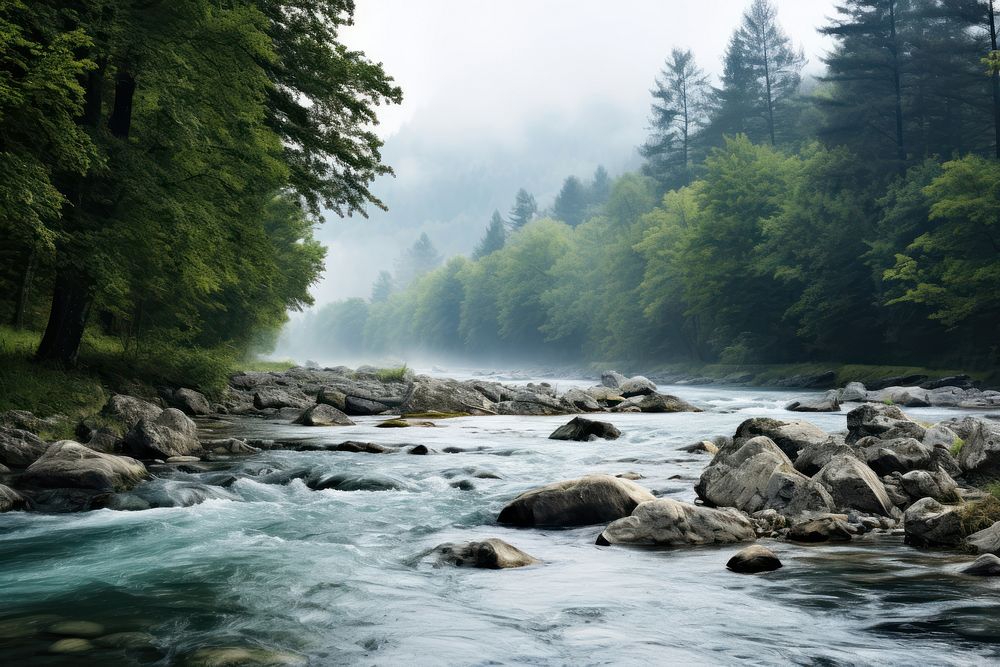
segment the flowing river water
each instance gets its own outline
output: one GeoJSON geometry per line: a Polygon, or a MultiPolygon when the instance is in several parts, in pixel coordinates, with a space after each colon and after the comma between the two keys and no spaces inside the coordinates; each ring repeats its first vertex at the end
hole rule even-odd
{"type": "MultiPolygon", "coordinates": [[[[436,451],[458,447],[465,452],[424,455],[270,451],[205,472],[173,472],[157,482],[166,494],[178,493],[186,482],[217,484],[234,474],[216,499],[187,507],[45,515],[16,512],[0,515],[0,665],[179,664],[197,648],[219,646],[264,647],[302,656],[312,665],[540,665],[695,664],[948,665],[995,664],[1000,658],[1000,582],[958,574],[969,555],[907,548],[899,535],[868,535],[845,545],[808,546],[765,541],[783,560],[785,568],[765,575],[738,575],[724,569],[736,547],[661,550],[594,546],[601,526],[564,530],[510,529],[494,524],[499,510],[518,493],[543,484],[591,473],[640,473],[639,483],[664,496],[692,502],[693,486],[709,457],[678,451],[683,445],[732,431],[749,416],[790,417],[781,407],[797,393],[712,387],[661,387],[706,409],[704,413],[608,415],[624,434],[615,442],[557,442],[546,437],[568,417],[475,417],[439,421],[437,428],[379,429],[378,418],[360,418],[356,427],[313,428],[239,417],[214,434],[237,437],[424,444],[436,451]],[[542,565],[503,571],[434,567],[419,556],[439,543],[499,537],[544,561],[542,565]],[[152,648],[100,649],[74,657],[47,653],[55,638],[45,630],[59,619],[99,623],[105,633],[142,631],[152,636],[152,648]],[[299,480],[267,484],[266,472],[300,468],[340,473],[395,486],[398,490],[310,490],[299,480]]],[[[845,414],[796,415],[831,431],[845,429],[845,414]]],[[[907,411],[920,420],[935,421],[969,411],[918,409],[907,411]]],[[[560,390],[588,383],[554,382],[560,390]]]]}

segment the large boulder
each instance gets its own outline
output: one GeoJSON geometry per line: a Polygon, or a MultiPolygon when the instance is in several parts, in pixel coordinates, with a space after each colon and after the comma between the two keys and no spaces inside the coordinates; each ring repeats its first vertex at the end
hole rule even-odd
{"type": "Polygon", "coordinates": [[[211,405],[205,396],[199,392],[188,388],[179,388],[170,397],[170,401],[173,407],[177,408],[189,415],[209,415],[212,411],[211,405]]]}
{"type": "Polygon", "coordinates": [[[0,484],[0,513],[16,510],[23,509],[26,505],[25,499],[18,493],[14,490],[4,485],[0,484]]]}
{"type": "Polygon", "coordinates": [[[797,412],[836,412],[840,411],[840,403],[837,390],[831,390],[820,396],[796,400],[789,403],[785,406],[786,410],[797,412]]]}
{"type": "Polygon", "coordinates": [[[179,456],[190,456],[200,453],[202,449],[197,437],[196,424],[179,410],[172,408],[167,408],[153,422],[143,419],[126,435],[125,446],[128,453],[139,458],[159,458],[163,459],[179,456]]]}
{"type": "Polygon", "coordinates": [[[914,470],[927,470],[932,461],[932,449],[911,438],[898,438],[890,440],[879,440],[874,443],[864,447],[863,454],[869,467],[879,475],[884,476],[896,472],[904,473],[914,470]]]}
{"type": "Polygon", "coordinates": [[[638,504],[656,499],[648,490],[630,481],[605,475],[590,475],[582,478],[554,483],[521,494],[503,508],[498,517],[498,523],[519,526],[567,527],[604,523],[630,515],[638,504]]]}
{"type": "Polygon", "coordinates": [[[602,373],[601,378],[601,382],[603,386],[612,389],[619,389],[627,380],[624,375],[616,371],[609,370],[602,373]]]}
{"type": "Polygon", "coordinates": [[[908,417],[897,406],[872,403],[867,403],[847,413],[847,420],[848,434],[846,442],[852,444],[865,437],[872,436],[879,438],[885,437],[887,433],[894,429],[908,428],[912,425],[919,426],[908,417]]]}
{"type": "Polygon", "coordinates": [[[119,435],[123,435],[142,420],[153,421],[161,414],[162,408],[152,403],[132,396],[121,394],[116,394],[111,396],[101,411],[103,415],[119,423],[123,429],[119,435]]]}
{"type": "Polygon", "coordinates": [[[572,388],[563,395],[563,400],[571,404],[576,408],[584,412],[600,412],[604,410],[595,398],[586,392],[580,389],[572,388]]]}
{"type": "Polygon", "coordinates": [[[755,544],[743,549],[729,559],[726,566],[729,570],[740,573],[750,574],[777,570],[783,566],[777,556],[768,548],[755,544]]]}
{"type": "Polygon", "coordinates": [[[596,421],[580,417],[576,417],[568,423],[560,427],[550,435],[548,439],[561,440],[586,441],[599,439],[614,440],[620,437],[621,433],[614,425],[608,422],[596,421]]]}
{"type": "Polygon", "coordinates": [[[445,380],[421,375],[416,378],[411,389],[399,409],[404,413],[419,413],[432,411],[456,413],[463,412],[482,415],[493,413],[492,402],[488,399],[472,384],[449,379],[445,380]]]}
{"type": "Polygon", "coordinates": [[[838,435],[828,436],[826,441],[813,443],[800,450],[798,456],[794,462],[795,469],[810,477],[814,475],[835,457],[840,456],[856,456],[855,450],[846,444],[843,437],[838,435]]]}
{"type": "Polygon", "coordinates": [[[832,499],[825,489],[794,469],[789,459],[773,441],[766,437],[760,436],[746,441],[735,441],[722,448],[702,474],[695,488],[696,493],[707,504],[718,507],[733,507],[749,514],[766,509],[773,509],[785,515],[796,515],[805,512],[824,512],[832,510],[832,499]]]}
{"type": "Polygon", "coordinates": [[[863,402],[867,396],[867,390],[864,384],[857,382],[850,382],[839,392],[839,399],[842,403],[853,402],[863,402]]]}
{"type": "Polygon", "coordinates": [[[439,565],[447,564],[462,567],[469,567],[485,569],[505,569],[522,567],[538,563],[537,559],[504,541],[496,538],[492,538],[481,541],[460,543],[448,543],[440,545],[433,550],[439,565]]]}
{"type": "Polygon", "coordinates": [[[642,396],[656,393],[657,389],[655,384],[650,380],[643,376],[635,376],[621,383],[618,388],[624,398],[630,398],[638,396],[642,396]]]}
{"type": "Polygon", "coordinates": [[[984,529],[974,533],[966,538],[966,545],[973,551],[977,553],[986,553],[1000,555],[1000,520],[992,525],[984,529]]]}
{"type": "Polygon", "coordinates": [[[28,431],[12,428],[0,427],[0,464],[15,468],[26,467],[43,455],[48,445],[36,435],[28,431]]]}
{"type": "Polygon", "coordinates": [[[141,463],[132,458],[99,453],[73,441],[61,441],[52,445],[42,457],[29,466],[20,479],[21,485],[48,488],[77,488],[104,491],[125,491],[135,486],[147,476],[146,467],[141,463]]]}
{"type": "Polygon", "coordinates": [[[323,403],[319,403],[308,408],[300,414],[294,423],[309,426],[327,426],[342,425],[346,426],[355,424],[348,416],[341,411],[329,405],[323,403]]]}
{"type": "Polygon", "coordinates": [[[837,508],[854,509],[864,512],[886,516],[892,516],[894,506],[882,482],[871,468],[854,457],[848,456],[837,456],[825,465],[813,478],[828,490],[837,508]]]}
{"type": "Polygon", "coordinates": [[[956,432],[944,424],[936,424],[925,430],[924,436],[922,440],[923,444],[929,447],[941,447],[950,450],[958,443],[960,439],[956,432]]]}
{"type": "Polygon", "coordinates": [[[915,386],[893,386],[882,389],[869,392],[866,398],[867,401],[892,405],[898,405],[906,407],[929,407],[931,403],[928,391],[915,386]]]}
{"type": "Polygon", "coordinates": [[[922,470],[914,470],[899,476],[899,484],[911,501],[916,501],[926,497],[932,498],[940,502],[957,502],[960,498],[958,491],[958,486],[954,479],[944,470],[939,469],[933,472],[922,470]]]}
{"type": "Polygon", "coordinates": [[[792,525],[786,536],[791,541],[810,543],[816,543],[832,541],[837,542],[843,542],[852,540],[855,531],[850,526],[843,515],[828,515],[806,518],[792,525]]]}
{"type": "Polygon", "coordinates": [[[962,573],[973,576],[990,577],[995,577],[1000,576],[1000,558],[993,554],[983,554],[976,559],[973,563],[962,569],[962,573]]]}
{"type": "Polygon", "coordinates": [[[253,406],[258,410],[263,410],[271,408],[278,409],[289,407],[302,409],[306,408],[312,403],[305,394],[300,391],[277,387],[262,386],[253,395],[253,406]]]}
{"type": "Polygon", "coordinates": [[[959,452],[958,461],[963,470],[977,477],[986,477],[991,478],[1000,476],[1000,423],[980,419],[976,419],[972,424],[967,437],[959,452]]]}
{"type": "Polygon", "coordinates": [[[658,499],[639,504],[630,516],[619,519],[608,525],[599,537],[597,543],[601,545],[620,544],[670,547],[734,543],[752,541],[757,538],[752,522],[744,515],[732,509],[721,510],[703,507],[670,499],[658,499]]]}
{"type": "Polygon", "coordinates": [[[701,409],[675,396],[654,393],[627,398],[613,407],[612,412],[624,412],[663,413],[692,412],[701,412],[701,409]]]}
{"type": "Polygon", "coordinates": [[[932,498],[923,498],[909,507],[904,514],[905,543],[915,546],[955,546],[961,544],[964,538],[961,516],[957,507],[947,507],[932,498]]]}
{"type": "Polygon", "coordinates": [[[810,445],[827,442],[829,435],[818,426],[804,421],[785,421],[769,418],[752,418],[741,423],[734,435],[734,441],[745,441],[758,436],[765,436],[769,438],[793,461],[797,458],[799,451],[810,445]]]}

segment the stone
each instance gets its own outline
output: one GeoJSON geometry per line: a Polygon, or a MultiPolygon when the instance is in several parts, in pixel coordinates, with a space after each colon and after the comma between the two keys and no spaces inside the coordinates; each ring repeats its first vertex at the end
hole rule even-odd
{"type": "Polygon", "coordinates": [[[603,386],[612,389],[619,389],[627,380],[624,375],[616,371],[610,370],[602,373],[601,378],[601,382],[603,386]]]}
{"type": "Polygon", "coordinates": [[[44,454],[48,446],[45,442],[36,435],[26,430],[4,427],[0,427],[0,463],[14,468],[19,468],[28,466],[44,454]]]}
{"type": "Polygon", "coordinates": [[[893,405],[867,403],[847,413],[847,419],[848,435],[846,440],[847,444],[852,445],[862,438],[872,436],[880,438],[887,432],[903,423],[914,423],[899,408],[893,405]]]}
{"type": "Polygon", "coordinates": [[[94,646],[89,640],[81,638],[65,638],[52,643],[48,648],[48,652],[52,654],[75,654],[84,653],[93,650],[94,646]]]}
{"type": "MultiPolygon", "coordinates": [[[[261,451],[259,448],[252,446],[245,441],[237,438],[226,438],[228,439],[204,441],[203,447],[214,454],[240,456],[248,456],[256,454],[261,451]]],[[[173,458],[182,458],[180,457],[170,457],[173,458]]]]}
{"type": "Polygon", "coordinates": [[[48,628],[48,631],[53,634],[72,637],[81,637],[92,638],[104,634],[105,628],[100,624],[90,621],[70,620],[55,623],[48,628]]]}
{"type": "Polygon", "coordinates": [[[470,567],[484,569],[504,569],[517,568],[539,563],[537,559],[504,541],[496,538],[492,538],[481,541],[458,543],[448,543],[440,545],[434,549],[438,565],[452,565],[460,567],[470,567]]]}
{"type": "Polygon", "coordinates": [[[883,484],[876,474],[865,464],[852,456],[836,456],[812,478],[828,490],[837,508],[853,509],[884,516],[892,516],[894,505],[888,495],[883,484]]]}
{"type": "Polygon", "coordinates": [[[335,425],[346,426],[356,425],[346,414],[336,408],[324,403],[319,403],[308,408],[300,414],[294,423],[309,426],[333,426],[335,425]]]}
{"type": "Polygon", "coordinates": [[[782,563],[776,555],[768,548],[756,544],[745,548],[735,554],[726,564],[727,569],[739,573],[757,573],[777,570],[782,567],[782,563]]]}
{"type": "Polygon", "coordinates": [[[20,480],[21,485],[59,489],[70,488],[91,489],[103,491],[122,491],[130,489],[148,476],[145,466],[135,459],[96,452],[78,443],[71,441],[61,441],[52,445],[43,456],[26,469],[20,480]]]}
{"type": "Polygon", "coordinates": [[[971,564],[961,570],[962,573],[973,576],[990,577],[995,577],[1000,576],[1000,557],[990,553],[981,555],[971,564]]]}
{"type": "Polygon", "coordinates": [[[853,402],[863,402],[866,398],[868,393],[865,385],[859,382],[849,382],[840,392],[839,399],[842,403],[853,402]]]}
{"type": "Polygon", "coordinates": [[[683,451],[687,453],[706,453],[713,456],[717,454],[720,448],[715,443],[705,440],[681,448],[680,451],[683,451]]]}
{"type": "Polygon", "coordinates": [[[278,409],[289,407],[303,409],[309,407],[310,403],[307,397],[299,392],[292,393],[284,389],[273,387],[260,387],[253,395],[253,406],[258,410],[262,410],[270,408],[278,409]]]}
{"type": "Polygon", "coordinates": [[[818,397],[796,400],[789,403],[785,406],[786,410],[798,412],[836,412],[840,411],[840,403],[837,390],[832,390],[818,397]]]}
{"type": "Polygon", "coordinates": [[[1000,522],[996,522],[991,526],[977,532],[967,537],[965,543],[972,550],[977,553],[988,553],[1000,555],[1000,522]]]}
{"type": "Polygon", "coordinates": [[[172,405],[189,415],[206,415],[211,414],[212,410],[210,403],[204,395],[194,390],[186,388],[181,388],[172,393],[170,401],[172,405]]]}
{"type": "Polygon", "coordinates": [[[881,440],[874,444],[864,448],[863,454],[868,465],[877,475],[884,476],[896,472],[904,473],[909,471],[927,469],[932,459],[932,449],[912,438],[899,438],[890,440],[881,440]]]}
{"type": "Polygon", "coordinates": [[[612,408],[612,412],[627,412],[633,407],[639,412],[650,413],[701,412],[701,409],[675,396],[653,393],[654,394],[641,395],[626,399],[612,408]]]}
{"type": "Polygon", "coordinates": [[[598,538],[597,545],[621,544],[671,547],[733,543],[753,541],[756,535],[752,522],[742,514],[732,509],[714,509],[663,498],[642,503],[628,516],[617,520],[608,525],[598,538]]]}
{"type": "Polygon", "coordinates": [[[374,443],[351,441],[346,441],[329,448],[333,451],[360,453],[371,453],[375,454],[394,453],[397,449],[374,443]]]}
{"type": "Polygon", "coordinates": [[[614,425],[608,422],[596,421],[580,417],[577,417],[560,427],[550,435],[548,439],[561,440],[586,441],[599,439],[614,440],[620,437],[621,433],[614,425]]]}
{"type": "Polygon", "coordinates": [[[841,515],[826,515],[807,519],[792,525],[787,534],[787,539],[794,541],[808,543],[815,543],[831,541],[850,541],[853,537],[854,532],[841,515]]]}
{"type": "Polygon", "coordinates": [[[937,424],[925,430],[924,436],[922,440],[923,444],[929,447],[941,447],[949,450],[956,445],[959,440],[959,436],[950,428],[943,424],[937,424]]]}
{"type": "Polygon", "coordinates": [[[161,413],[152,423],[143,417],[125,437],[125,448],[128,453],[139,458],[156,459],[164,459],[176,456],[187,456],[201,454],[202,448],[197,437],[197,427],[182,411],[170,407],[161,413]]]}
{"type": "Polygon", "coordinates": [[[185,667],[303,667],[309,663],[305,656],[258,647],[221,646],[200,648],[185,657],[181,664],[185,667]]]}
{"type": "Polygon", "coordinates": [[[134,427],[143,419],[152,422],[161,414],[162,408],[150,402],[135,397],[122,394],[116,394],[111,397],[102,409],[102,414],[121,424],[122,429],[119,435],[123,435],[134,427]]]}
{"type": "Polygon", "coordinates": [[[958,462],[964,471],[980,477],[995,477],[1000,476],[1000,424],[982,419],[976,419],[973,423],[958,455],[958,462]]]}
{"type": "Polygon", "coordinates": [[[613,406],[618,404],[625,400],[623,396],[620,395],[619,390],[603,386],[596,386],[585,389],[585,393],[599,403],[608,406],[613,406]]]}
{"type": "Polygon", "coordinates": [[[656,499],[648,490],[630,481],[605,475],[592,475],[577,479],[553,483],[521,494],[503,508],[497,519],[500,524],[523,526],[567,527],[604,523],[628,516],[640,503],[656,499]]]}
{"type": "Polygon", "coordinates": [[[830,436],[824,431],[810,422],[802,421],[785,421],[769,418],[752,418],[741,423],[734,435],[734,440],[745,441],[758,436],[765,436],[769,438],[793,461],[797,458],[798,452],[811,444],[824,443],[830,436]]]}
{"type": "Polygon", "coordinates": [[[445,380],[422,375],[416,377],[411,389],[399,409],[403,413],[436,411],[443,412],[466,412],[477,415],[490,414],[494,412],[492,408],[493,402],[486,398],[473,384],[450,379],[445,380]]]}
{"type": "Polygon", "coordinates": [[[604,410],[595,398],[586,392],[576,388],[572,388],[563,395],[563,399],[571,404],[578,409],[585,412],[599,412],[604,410]]]}
{"type": "Polygon", "coordinates": [[[425,445],[416,445],[407,451],[408,454],[413,455],[426,455],[430,454],[431,450],[425,445]]]}
{"type": "Polygon", "coordinates": [[[946,471],[939,469],[934,472],[922,470],[914,470],[900,476],[899,479],[900,485],[911,501],[915,501],[927,497],[933,498],[939,502],[956,502],[960,500],[957,483],[946,471]]]}
{"type": "Polygon", "coordinates": [[[635,376],[621,383],[618,388],[622,396],[627,399],[638,396],[643,396],[657,393],[656,385],[650,380],[643,376],[635,376]]]}
{"type": "Polygon", "coordinates": [[[908,508],[904,514],[904,539],[906,543],[915,546],[955,546],[962,543],[964,536],[960,513],[957,507],[947,507],[932,498],[927,497],[916,502],[908,508]]]}
{"type": "Polygon", "coordinates": [[[317,403],[325,404],[335,408],[343,413],[346,409],[346,394],[338,389],[326,387],[320,390],[316,399],[317,403]]]}
{"type": "Polygon", "coordinates": [[[11,511],[25,509],[26,505],[26,500],[19,493],[7,486],[0,484],[0,513],[11,511]]]}
{"type": "Polygon", "coordinates": [[[382,414],[390,410],[390,406],[374,400],[352,396],[347,396],[345,400],[345,406],[344,413],[348,415],[357,416],[369,416],[382,414]]]}

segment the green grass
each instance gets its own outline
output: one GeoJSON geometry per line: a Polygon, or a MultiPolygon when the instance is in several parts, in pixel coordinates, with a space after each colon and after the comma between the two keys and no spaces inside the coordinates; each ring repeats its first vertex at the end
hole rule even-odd
{"type": "Polygon", "coordinates": [[[965,443],[965,442],[961,437],[956,436],[950,449],[950,452],[953,456],[957,457],[960,453],[965,443]]]}
{"type": "Polygon", "coordinates": [[[299,365],[289,358],[284,360],[256,360],[242,361],[236,364],[236,369],[241,371],[254,372],[279,372],[286,371],[299,365]]]}
{"type": "Polygon", "coordinates": [[[376,377],[383,382],[390,382],[394,381],[399,382],[407,380],[408,369],[405,363],[402,366],[393,368],[387,368],[379,369],[376,373],[376,377]]]}
{"type": "Polygon", "coordinates": [[[989,527],[1000,520],[1000,489],[996,484],[986,488],[991,494],[980,500],[969,502],[963,505],[959,511],[963,531],[965,535],[969,535],[989,527]]]}

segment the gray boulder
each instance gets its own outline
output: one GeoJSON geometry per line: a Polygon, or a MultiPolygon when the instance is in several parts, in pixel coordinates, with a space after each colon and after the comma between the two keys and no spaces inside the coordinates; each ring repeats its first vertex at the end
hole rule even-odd
{"type": "Polygon", "coordinates": [[[599,439],[614,440],[620,437],[621,433],[612,423],[591,420],[580,417],[576,417],[568,423],[560,427],[550,435],[548,439],[561,440],[586,441],[599,439]]]}
{"type": "Polygon", "coordinates": [[[957,507],[947,507],[932,498],[923,498],[909,507],[904,514],[905,543],[915,546],[956,546],[963,542],[964,536],[961,517],[957,507]]]}
{"type": "Polygon", "coordinates": [[[603,386],[613,389],[619,389],[627,380],[624,375],[616,371],[610,370],[602,373],[601,378],[601,382],[603,386]]]}
{"type": "Polygon", "coordinates": [[[495,538],[491,538],[482,541],[459,543],[448,543],[440,545],[433,550],[437,558],[437,565],[452,565],[460,567],[469,567],[485,569],[502,569],[517,568],[535,564],[540,562],[532,556],[502,540],[495,538]]]}
{"type": "Polygon", "coordinates": [[[926,470],[932,462],[932,449],[909,437],[889,440],[880,440],[875,444],[867,446],[863,449],[863,454],[869,467],[879,475],[884,476],[896,472],[904,473],[913,470],[926,470]]]}
{"type": "Polygon", "coordinates": [[[912,387],[892,386],[880,390],[869,392],[866,398],[867,401],[907,407],[929,407],[931,403],[929,396],[929,392],[919,387],[912,387]]]}
{"type": "Polygon", "coordinates": [[[258,410],[263,410],[271,408],[277,409],[289,407],[302,409],[306,408],[312,403],[305,394],[297,390],[290,390],[282,388],[265,386],[258,389],[253,395],[253,405],[258,410]]]}
{"type": "Polygon", "coordinates": [[[863,402],[867,396],[867,390],[864,384],[857,382],[850,382],[840,392],[839,399],[842,403],[853,402],[863,402]]]}
{"type": "Polygon", "coordinates": [[[911,501],[916,501],[926,497],[932,498],[940,502],[956,502],[960,500],[957,482],[945,471],[940,469],[934,472],[922,470],[914,470],[899,476],[900,485],[911,501]]]}
{"type": "Polygon", "coordinates": [[[345,400],[345,414],[355,416],[368,416],[384,414],[391,409],[389,405],[372,399],[348,395],[345,400]]]}
{"type": "Polygon", "coordinates": [[[855,450],[846,444],[842,436],[835,435],[828,437],[826,441],[818,443],[813,443],[800,450],[794,464],[796,470],[810,477],[814,475],[835,457],[840,456],[856,456],[855,450]]]}
{"type": "Polygon", "coordinates": [[[977,553],[987,553],[1000,555],[1000,521],[967,537],[966,544],[973,551],[977,553]]]}
{"type": "Polygon", "coordinates": [[[4,485],[0,484],[0,513],[22,509],[26,507],[26,501],[21,495],[14,490],[4,485]]]}
{"type": "Polygon", "coordinates": [[[700,409],[675,396],[654,393],[627,398],[612,408],[612,412],[621,412],[636,411],[646,413],[702,412],[700,409]]]}
{"type": "Polygon", "coordinates": [[[341,411],[327,404],[319,403],[308,408],[300,414],[294,423],[309,426],[329,426],[340,425],[347,426],[355,424],[348,416],[341,411]]]}
{"type": "Polygon", "coordinates": [[[723,447],[702,474],[695,488],[696,493],[707,504],[718,507],[733,507],[749,514],[766,509],[773,509],[785,515],[796,515],[805,512],[823,512],[832,510],[832,499],[825,489],[794,469],[789,459],[773,441],[766,437],[760,436],[747,441],[736,441],[723,447]]]}
{"type": "Polygon", "coordinates": [[[445,380],[422,376],[418,376],[400,408],[402,413],[416,413],[432,411],[445,412],[464,412],[480,415],[493,413],[492,402],[488,399],[472,384],[449,379],[445,380]]]}
{"type": "Polygon", "coordinates": [[[599,412],[604,411],[602,407],[594,397],[582,390],[574,388],[569,390],[563,395],[563,399],[571,404],[578,409],[585,412],[599,412]]]}
{"type": "Polygon", "coordinates": [[[792,525],[787,534],[787,539],[798,542],[815,543],[831,541],[837,542],[851,541],[855,532],[847,522],[844,515],[824,515],[805,519],[792,525]]]}
{"type": "Polygon", "coordinates": [[[16,468],[26,467],[43,455],[48,445],[36,435],[28,431],[12,428],[0,427],[0,464],[16,468]]]}
{"type": "Polygon", "coordinates": [[[786,410],[797,412],[836,412],[840,411],[840,403],[837,390],[831,390],[819,397],[796,400],[789,403],[785,406],[786,410]]]}
{"type": "Polygon", "coordinates": [[[499,523],[508,525],[562,527],[598,524],[629,516],[638,504],[656,499],[648,490],[630,481],[605,475],[590,475],[582,478],[554,483],[521,494],[503,508],[497,519],[499,523]]]}
{"type": "Polygon", "coordinates": [[[736,572],[750,574],[777,570],[782,567],[782,563],[776,555],[768,548],[755,544],[743,549],[729,559],[726,565],[727,569],[736,572]]]}
{"type": "Polygon", "coordinates": [[[769,438],[793,461],[797,458],[799,451],[813,444],[821,444],[826,442],[829,436],[825,431],[811,423],[803,421],[786,421],[768,418],[752,418],[741,423],[734,435],[734,441],[745,441],[758,436],[765,436],[769,438]]]}
{"type": "Polygon", "coordinates": [[[846,440],[848,444],[852,445],[862,438],[870,436],[881,438],[889,431],[904,424],[903,428],[909,428],[909,424],[916,424],[896,406],[872,403],[867,403],[847,413],[847,419],[848,435],[846,440]]]}
{"type": "Polygon", "coordinates": [[[1000,576],[1000,557],[993,554],[983,554],[976,559],[972,564],[962,569],[962,573],[973,576],[990,577],[995,577],[1000,576]]]}
{"type": "Polygon", "coordinates": [[[600,404],[607,406],[613,406],[618,404],[625,400],[620,394],[618,389],[609,388],[602,385],[588,388],[584,390],[587,395],[591,397],[600,404]]]}
{"type": "Polygon", "coordinates": [[[976,419],[971,428],[963,446],[959,452],[958,461],[963,470],[976,476],[985,477],[993,477],[1000,476],[1000,423],[980,419],[976,419]]]}
{"type": "Polygon", "coordinates": [[[153,421],[142,419],[125,437],[125,447],[127,452],[139,458],[160,458],[164,459],[177,456],[189,456],[200,453],[202,449],[197,437],[197,430],[195,424],[179,410],[172,408],[167,408],[153,421]]]}
{"type": "Polygon", "coordinates": [[[346,409],[346,394],[338,389],[326,387],[321,389],[316,398],[317,403],[325,404],[335,408],[343,413],[346,409]]]}
{"type": "Polygon", "coordinates": [[[121,394],[111,395],[111,397],[102,409],[102,414],[121,424],[123,429],[119,435],[122,435],[133,428],[141,420],[153,421],[161,414],[162,408],[150,402],[131,396],[121,394]]]}
{"type": "Polygon", "coordinates": [[[937,424],[925,430],[924,436],[922,440],[923,444],[929,447],[941,447],[949,450],[959,441],[959,436],[950,428],[944,424],[937,424]]]}
{"type": "Polygon", "coordinates": [[[204,395],[194,390],[186,388],[180,388],[171,395],[171,404],[189,415],[207,415],[212,412],[211,405],[204,395]]]}
{"type": "Polygon", "coordinates": [[[73,441],[61,441],[52,445],[42,457],[29,466],[20,479],[21,485],[48,488],[78,488],[105,491],[124,491],[133,487],[145,478],[148,474],[143,464],[132,458],[99,453],[73,441]]]}
{"type": "Polygon", "coordinates": [[[650,380],[643,376],[635,376],[621,383],[618,388],[624,398],[629,398],[653,394],[657,392],[656,385],[650,380]]]}
{"type": "Polygon", "coordinates": [[[813,478],[828,490],[837,508],[852,509],[884,516],[892,516],[894,505],[889,497],[883,484],[876,474],[866,465],[854,457],[846,456],[837,456],[824,466],[813,478]]]}
{"type": "Polygon", "coordinates": [[[597,545],[621,544],[672,547],[734,543],[752,541],[757,538],[753,524],[747,517],[734,510],[722,510],[703,507],[670,499],[660,499],[641,503],[629,516],[617,520],[608,525],[598,538],[597,545]]]}

